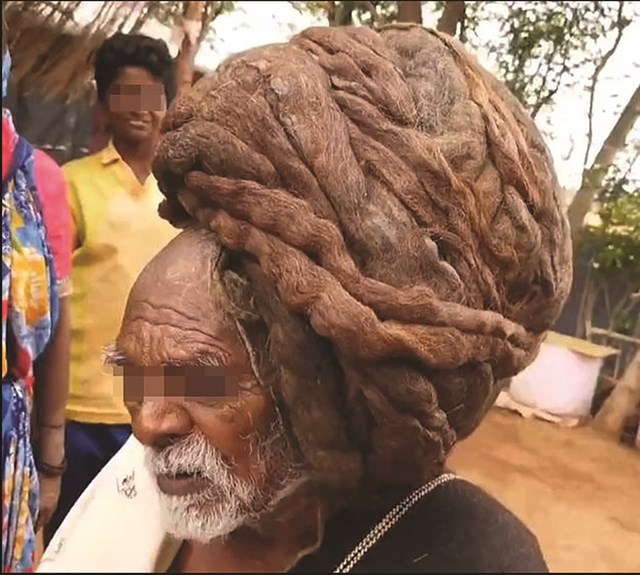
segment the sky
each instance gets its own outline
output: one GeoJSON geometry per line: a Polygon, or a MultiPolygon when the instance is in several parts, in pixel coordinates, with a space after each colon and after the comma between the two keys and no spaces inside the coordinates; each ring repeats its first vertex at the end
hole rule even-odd
{"type": "MultiPolygon", "coordinates": [[[[285,41],[292,35],[309,26],[327,24],[323,18],[306,13],[300,13],[287,1],[246,2],[236,2],[236,9],[217,18],[212,26],[212,30],[196,57],[196,65],[212,70],[229,55],[260,45],[285,41]]],[[[553,107],[540,114],[536,121],[545,138],[553,156],[560,182],[570,197],[580,184],[587,139],[587,118],[589,95],[586,91],[566,88],[558,93],[553,107]]],[[[618,49],[603,72],[602,80],[596,93],[593,141],[590,159],[594,157],[615,122],[622,107],[628,100],[640,80],[640,18],[636,18],[626,31],[618,49]]],[[[145,32],[171,41],[171,32],[161,26],[150,26],[145,32]]],[[[435,17],[427,2],[423,9],[423,21],[426,26],[435,26],[435,17]]],[[[480,36],[495,33],[495,25],[487,21],[479,32],[480,36]]],[[[482,64],[491,69],[491,61],[480,51],[477,56],[482,64]]],[[[640,162],[637,162],[631,176],[640,181],[640,162]]],[[[640,143],[640,122],[630,137],[640,143]]],[[[612,38],[601,38],[602,45],[606,49],[611,44],[612,38]]]]}

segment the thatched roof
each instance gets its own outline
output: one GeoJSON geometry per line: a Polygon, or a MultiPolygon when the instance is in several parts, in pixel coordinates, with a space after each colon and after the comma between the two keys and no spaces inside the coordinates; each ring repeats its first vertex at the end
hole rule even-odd
{"type": "MultiPolygon", "coordinates": [[[[184,2],[97,2],[87,7],[87,2],[71,1],[43,2],[10,1],[3,4],[13,62],[12,80],[22,82],[27,89],[34,88],[47,97],[61,97],[72,99],[93,91],[93,59],[96,49],[108,35],[116,31],[134,32],[141,30],[148,21],[160,18],[164,22],[175,22],[179,19],[184,2]],[[84,22],[77,21],[79,11],[90,17],[84,22]]],[[[225,3],[207,2],[203,18],[203,34],[217,14],[223,9],[225,3]]]]}
{"type": "Polygon", "coordinates": [[[96,49],[104,39],[104,34],[63,31],[30,14],[13,14],[8,23],[10,32],[9,42],[13,60],[12,81],[19,82],[28,89],[34,89],[48,97],[65,97],[70,99],[81,96],[93,89],[92,57],[96,49]]]}

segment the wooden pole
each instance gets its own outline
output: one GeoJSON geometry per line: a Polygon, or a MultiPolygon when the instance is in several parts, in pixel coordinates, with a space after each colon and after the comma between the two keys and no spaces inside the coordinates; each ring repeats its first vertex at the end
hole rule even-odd
{"type": "Polygon", "coordinates": [[[625,420],[633,411],[640,400],[640,349],[635,354],[631,362],[594,419],[593,427],[619,440],[622,432],[625,420]]]}
{"type": "Polygon", "coordinates": [[[458,26],[463,22],[465,15],[465,2],[461,0],[451,0],[446,2],[442,15],[437,24],[437,30],[455,37],[458,26]]]}
{"type": "Polygon", "coordinates": [[[398,22],[409,22],[422,24],[422,5],[421,1],[406,0],[397,2],[398,8],[398,22]]]}

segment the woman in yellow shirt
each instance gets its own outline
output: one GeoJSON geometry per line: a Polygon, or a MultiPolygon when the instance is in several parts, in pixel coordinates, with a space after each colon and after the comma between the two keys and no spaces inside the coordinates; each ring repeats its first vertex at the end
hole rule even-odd
{"type": "Polygon", "coordinates": [[[93,155],[64,165],[73,218],[74,245],[72,279],[75,286],[71,301],[72,323],[71,369],[65,440],[67,463],[58,508],[48,528],[47,539],[51,537],[79,496],[104,466],[126,441],[131,432],[129,415],[124,406],[120,380],[102,363],[102,354],[117,334],[130,288],[143,267],[177,232],[157,215],[157,209],[162,197],[151,171],[151,165],[162,121],[168,104],[176,94],[174,65],[165,42],[140,35],[116,34],[104,42],[96,54],[95,77],[99,101],[112,139],[106,148],[93,155]]]}

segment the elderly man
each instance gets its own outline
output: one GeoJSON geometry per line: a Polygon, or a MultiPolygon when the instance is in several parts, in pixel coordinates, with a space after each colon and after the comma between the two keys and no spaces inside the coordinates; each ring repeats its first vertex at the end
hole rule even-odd
{"type": "Polygon", "coordinates": [[[121,330],[108,360],[123,377],[135,435],[79,500],[45,554],[40,571],[273,572],[539,572],[547,569],[535,538],[519,520],[486,493],[445,470],[447,453],[476,427],[506,380],[530,363],[563,304],[570,282],[570,248],[551,158],[534,124],[513,97],[452,39],[421,27],[396,25],[376,32],[366,29],[311,28],[285,44],[254,49],[231,58],[168,111],[154,170],[166,198],[160,213],[185,230],[146,267],[131,292],[121,330]]]}

